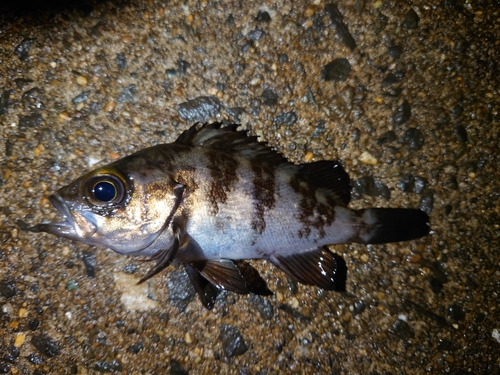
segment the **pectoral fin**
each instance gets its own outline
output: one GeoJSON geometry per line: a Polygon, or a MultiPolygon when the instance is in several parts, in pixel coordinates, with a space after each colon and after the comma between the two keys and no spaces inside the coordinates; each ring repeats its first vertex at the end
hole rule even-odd
{"type": "Polygon", "coordinates": [[[272,256],[269,260],[277,267],[301,283],[309,285],[314,285],[327,290],[345,291],[345,287],[347,268],[345,262],[342,257],[332,253],[325,248],[319,248],[314,250],[295,255],[285,256],[272,256]]]}
{"type": "Polygon", "coordinates": [[[169,266],[176,254],[179,248],[179,240],[176,235],[172,244],[169,248],[161,250],[151,257],[148,261],[156,261],[155,266],[151,268],[141,280],[137,283],[140,284],[146,281],[152,277],[159,273],[167,267],[169,266]]]}
{"type": "Polygon", "coordinates": [[[238,267],[230,259],[223,259],[218,261],[202,261],[192,262],[191,265],[195,268],[210,282],[219,287],[235,293],[244,294],[250,293],[250,291],[247,287],[245,280],[238,267]]]}

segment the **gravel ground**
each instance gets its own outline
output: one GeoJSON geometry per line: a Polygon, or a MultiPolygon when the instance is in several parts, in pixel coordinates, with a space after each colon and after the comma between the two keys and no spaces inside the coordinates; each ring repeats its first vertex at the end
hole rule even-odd
{"type": "Polygon", "coordinates": [[[332,3],[297,1],[258,2],[152,1],[86,2],[83,6],[35,10],[22,5],[0,15],[0,311],[0,374],[87,374],[109,372],[132,374],[262,373],[337,374],[498,374],[500,370],[500,206],[499,202],[500,82],[500,5],[498,1],[347,1],[332,3]],[[263,274],[274,294],[268,298],[223,293],[211,312],[202,307],[181,268],[172,267],[141,287],[134,286],[149,265],[127,257],[48,235],[22,231],[23,225],[58,218],[46,196],[89,169],[153,144],[170,142],[196,121],[235,121],[297,163],[316,160],[341,160],[353,182],[353,206],[420,207],[431,215],[432,235],[417,241],[378,246],[344,245],[331,248],[345,259],[349,269],[346,293],[334,293],[293,283],[266,262],[251,263],[263,274]]]}

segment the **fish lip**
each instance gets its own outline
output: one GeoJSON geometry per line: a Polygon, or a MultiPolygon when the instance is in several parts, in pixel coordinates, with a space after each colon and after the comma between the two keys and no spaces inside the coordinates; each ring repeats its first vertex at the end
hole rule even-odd
{"type": "Polygon", "coordinates": [[[50,195],[48,199],[51,203],[64,218],[65,222],[57,223],[59,226],[67,226],[69,230],[69,228],[75,229],[75,222],[69,207],[61,196],[56,193],[50,195]]]}

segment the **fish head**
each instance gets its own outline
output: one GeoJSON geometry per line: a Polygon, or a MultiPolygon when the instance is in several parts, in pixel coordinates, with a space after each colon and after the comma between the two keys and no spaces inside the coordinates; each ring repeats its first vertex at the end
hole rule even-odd
{"type": "Polygon", "coordinates": [[[64,218],[63,222],[37,225],[38,230],[87,244],[107,247],[123,254],[151,255],[150,251],[158,250],[149,247],[162,232],[162,240],[167,241],[165,232],[169,230],[169,225],[182,197],[182,185],[176,183],[170,174],[159,169],[133,168],[134,164],[126,160],[93,170],[49,196],[49,200],[64,218]]]}

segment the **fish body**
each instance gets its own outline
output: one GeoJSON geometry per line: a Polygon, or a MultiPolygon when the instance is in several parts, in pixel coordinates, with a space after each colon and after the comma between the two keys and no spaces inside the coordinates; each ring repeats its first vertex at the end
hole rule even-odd
{"type": "Polygon", "coordinates": [[[429,231],[427,214],[417,209],[372,208],[354,211],[347,207],[350,199],[349,177],[337,161],[324,161],[295,165],[244,131],[237,131],[237,125],[224,126],[215,123],[207,125],[195,125],[186,131],[173,143],[147,148],[90,172],[48,197],[65,219],[62,223],[39,224],[31,229],[49,233],[88,244],[110,248],[121,254],[148,256],[156,264],[144,277],[141,282],[164,270],[173,260],[184,265],[204,305],[212,308],[218,290],[222,288],[241,293],[270,294],[264,281],[244,259],[266,259],[298,281],[326,289],[341,290],[345,287],[346,268],[343,260],[328,250],[325,245],[344,243],[381,243],[411,240],[427,235],[429,231]]]}

